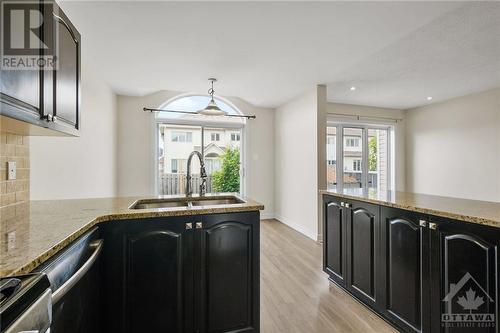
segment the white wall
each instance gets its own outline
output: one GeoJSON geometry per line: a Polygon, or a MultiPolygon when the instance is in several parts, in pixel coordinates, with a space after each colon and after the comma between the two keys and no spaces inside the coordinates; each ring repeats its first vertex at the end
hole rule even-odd
{"type": "Polygon", "coordinates": [[[406,183],[405,154],[405,112],[401,110],[364,106],[344,104],[334,103],[327,103],[327,118],[334,118],[341,121],[350,122],[354,121],[352,117],[340,117],[333,114],[342,114],[366,117],[361,119],[362,122],[367,123],[387,123],[394,126],[394,152],[395,156],[393,156],[395,173],[394,179],[396,183],[395,190],[404,191],[406,183]],[[390,120],[391,119],[402,119],[396,122],[390,120]],[[378,118],[368,118],[370,117],[380,117],[378,118]]]}
{"type": "Polygon", "coordinates": [[[84,198],[93,197],[111,197],[116,195],[117,191],[116,162],[117,130],[117,111],[116,96],[110,87],[97,78],[88,67],[82,64],[82,73],[81,128],[79,137],[30,137],[30,157],[31,161],[30,176],[30,182],[31,200],[84,198]]]}
{"type": "Polygon", "coordinates": [[[421,193],[500,202],[500,88],[458,98],[406,111],[407,124],[406,129],[407,135],[406,154],[407,176],[407,187],[409,191],[421,193]]]}
{"type": "Polygon", "coordinates": [[[318,149],[318,137],[323,131],[323,142],[326,142],[324,131],[319,127],[325,127],[326,123],[324,117],[321,124],[318,115],[318,100],[319,90],[324,91],[324,87],[318,87],[301,95],[284,105],[279,107],[275,112],[275,206],[276,218],[298,231],[313,239],[318,239],[318,198],[319,182],[326,177],[326,169],[321,178],[318,160],[325,158],[326,146],[322,147],[323,155],[318,149]]]}
{"type": "MultiPolygon", "coordinates": [[[[165,102],[182,93],[170,91],[162,91],[141,97],[118,96],[118,195],[123,196],[154,196],[154,155],[155,139],[154,114],[143,112],[142,108],[146,106],[153,107],[159,107],[165,102]]],[[[273,131],[274,125],[273,110],[255,107],[238,98],[230,97],[226,98],[245,114],[254,114],[258,117],[254,120],[248,120],[246,126],[245,157],[246,167],[245,182],[246,196],[265,204],[265,209],[261,214],[262,218],[274,218],[274,183],[273,179],[274,167],[274,140],[273,131]]]]}

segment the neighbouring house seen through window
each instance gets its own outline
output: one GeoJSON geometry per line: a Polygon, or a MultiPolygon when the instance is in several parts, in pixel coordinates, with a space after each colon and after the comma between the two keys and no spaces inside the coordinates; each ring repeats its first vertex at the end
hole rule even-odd
{"type": "Polygon", "coordinates": [[[173,131],[171,134],[172,142],[192,142],[192,132],[187,132],[173,131]]]}
{"type": "Polygon", "coordinates": [[[392,150],[391,141],[392,126],[388,125],[347,124],[341,123],[329,122],[327,128],[326,146],[327,180],[327,184],[328,188],[370,188],[384,190],[389,190],[393,188],[391,177],[392,173],[391,166],[392,166],[391,159],[394,155],[391,151],[392,150]]]}

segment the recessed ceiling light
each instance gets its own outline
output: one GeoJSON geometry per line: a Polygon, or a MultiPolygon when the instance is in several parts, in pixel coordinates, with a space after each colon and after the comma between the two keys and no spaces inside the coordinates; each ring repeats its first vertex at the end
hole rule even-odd
{"type": "Polygon", "coordinates": [[[433,97],[429,96],[427,98],[428,102],[429,101],[433,99],[433,97]]]}
{"type": "Polygon", "coordinates": [[[351,86],[350,89],[351,91],[355,91],[356,89],[356,87],[355,86],[351,86]]]}

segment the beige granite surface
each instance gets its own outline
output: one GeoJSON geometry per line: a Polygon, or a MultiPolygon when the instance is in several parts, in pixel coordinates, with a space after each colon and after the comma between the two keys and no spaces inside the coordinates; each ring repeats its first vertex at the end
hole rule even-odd
{"type": "MultiPolygon", "coordinates": [[[[29,213],[14,219],[9,219],[7,223],[0,224],[0,277],[28,273],[94,226],[107,221],[170,216],[183,216],[204,214],[237,212],[263,210],[264,205],[247,198],[241,198],[246,202],[235,204],[216,206],[204,206],[165,208],[133,210],[129,208],[136,200],[144,198],[131,197],[123,198],[82,199],[45,201],[29,201],[29,213]]],[[[165,196],[164,198],[175,198],[175,196],[165,196]]]]}
{"type": "Polygon", "coordinates": [[[378,191],[375,189],[366,190],[360,189],[345,189],[342,191],[332,189],[330,190],[321,190],[320,194],[326,194],[392,207],[399,208],[426,214],[455,219],[467,222],[486,225],[494,227],[500,228],[500,203],[455,198],[396,191],[378,191]]]}

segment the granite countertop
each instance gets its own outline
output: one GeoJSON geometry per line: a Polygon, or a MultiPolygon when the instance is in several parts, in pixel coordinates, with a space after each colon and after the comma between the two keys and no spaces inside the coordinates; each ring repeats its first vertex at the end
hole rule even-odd
{"type": "Polygon", "coordinates": [[[467,222],[486,225],[494,227],[500,228],[500,203],[463,199],[397,191],[378,191],[375,189],[366,190],[360,189],[345,189],[342,191],[332,189],[330,190],[321,190],[320,194],[326,194],[392,207],[413,211],[426,214],[455,219],[467,222]]]}
{"type": "MultiPolygon", "coordinates": [[[[1,236],[0,245],[0,277],[28,273],[97,224],[108,221],[155,217],[176,216],[252,211],[265,209],[263,205],[248,198],[243,198],[244,203],[216,206],[203,206],[164,208],[133,210],[129,208],[135,201],[144,198],[134,197],[119,197],[115,198],[84,199],[43,201],[31,201],[13,209],[13,216],[1,218],[0,231],[1,236]],[[23,213],[14,213],[18,211],[23,213]]],[[[160,198],[177,198],[180,196],[164,196],[160,198]]],[[[226,196],[231,194],[217,194],[226,196]]]]}

